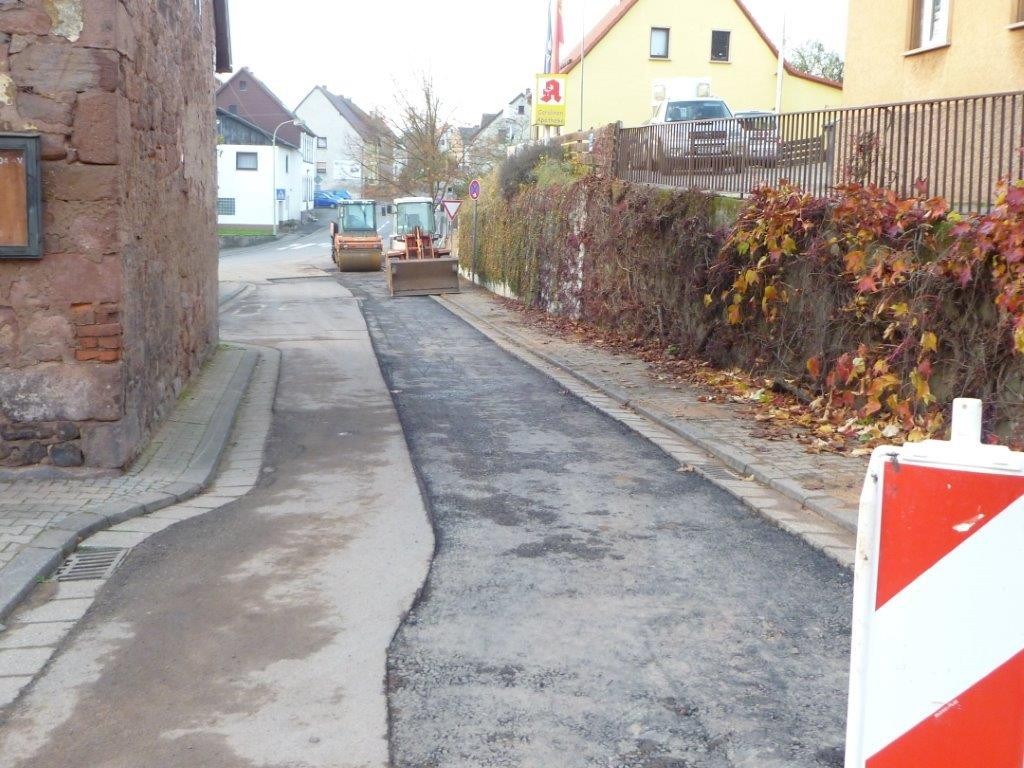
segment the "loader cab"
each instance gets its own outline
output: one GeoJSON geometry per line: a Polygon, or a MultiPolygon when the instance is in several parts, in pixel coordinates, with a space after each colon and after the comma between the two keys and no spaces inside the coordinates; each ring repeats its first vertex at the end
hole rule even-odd
{"type": "Polygon", "coordinates": [[[392,234],[392,250],[403,250],[406,236],[414,233],[417,228],[422,232],[429,235],[436,240],[439,234],[434,203],[429,197],[398,198],[389,208],[389,212],[393,215],[394,224],[392,234]]]}
{"type": "Polygon", "coordinates": [[[436,230],[436,222],[433,202],[428,198],[409,198],[397,200],[395,204],[396,213],[395,234],[403,237],[414,232],[417,227],[425,233],[433,235],[436,230]]]}

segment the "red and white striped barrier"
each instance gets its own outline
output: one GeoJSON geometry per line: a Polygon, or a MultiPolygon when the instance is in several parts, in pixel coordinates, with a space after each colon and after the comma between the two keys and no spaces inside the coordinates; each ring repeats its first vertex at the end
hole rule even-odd
{"type": "Polygon", "coordinates": [[[955,400],[952,439],[875,450],[861,497],[857,552],[846,768],[1022,768],[1024,764],[1024,454],[981,444],[981,401],[955,400]]]}

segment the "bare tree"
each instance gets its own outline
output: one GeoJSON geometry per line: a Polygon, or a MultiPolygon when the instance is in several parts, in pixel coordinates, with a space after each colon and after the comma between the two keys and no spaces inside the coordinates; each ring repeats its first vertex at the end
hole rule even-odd
{"type": "Polygon", "coordinates": [[[378,140],[374,142],[362,141],[349,149],[351,156],[362,169],[366,187],[381,199],[404,196],[428,196],[435,198],[443,193],[458,176],[458,159],[446,149],[445,138],[452,124],[444,116],[445,110],[430,78],[424,78],[416,92],[410,93],[395,87],[396,107],[391,117],[376,111],[373,116],[380,127],[378,140]]]}
{"type": "Polygon", "coordinates": [[[828,50],[821,41],[810,41],[792,51],[789,61],[797,70],[842,83],[844,75],[844,61],[836,52],[828,50]]]}

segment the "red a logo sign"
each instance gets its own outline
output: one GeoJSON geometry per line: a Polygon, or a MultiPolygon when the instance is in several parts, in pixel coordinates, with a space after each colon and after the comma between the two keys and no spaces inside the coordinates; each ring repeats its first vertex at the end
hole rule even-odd
{"type": "Polygon", "coordinates": [[[557,80],[554,79],[546,81],[543,93],[540,100],[545,103],[553,102],[558,105],[562,101],[561,90],[561,83],[557,80]]]}

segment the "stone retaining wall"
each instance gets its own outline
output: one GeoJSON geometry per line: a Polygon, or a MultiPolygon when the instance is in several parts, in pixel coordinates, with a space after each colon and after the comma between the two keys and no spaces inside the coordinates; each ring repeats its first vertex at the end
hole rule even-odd
{"type": "Polygon", "coordinates": [[[38,261],[0,260],[0,467],[42,463],[120,467],[132,459],[147,434],[201,364],[216,341],[216,253],[213,78],[214,14],[211,0],[0,0],[0,131],[39,133],[42,145],[44,257],[38,261]]]}

